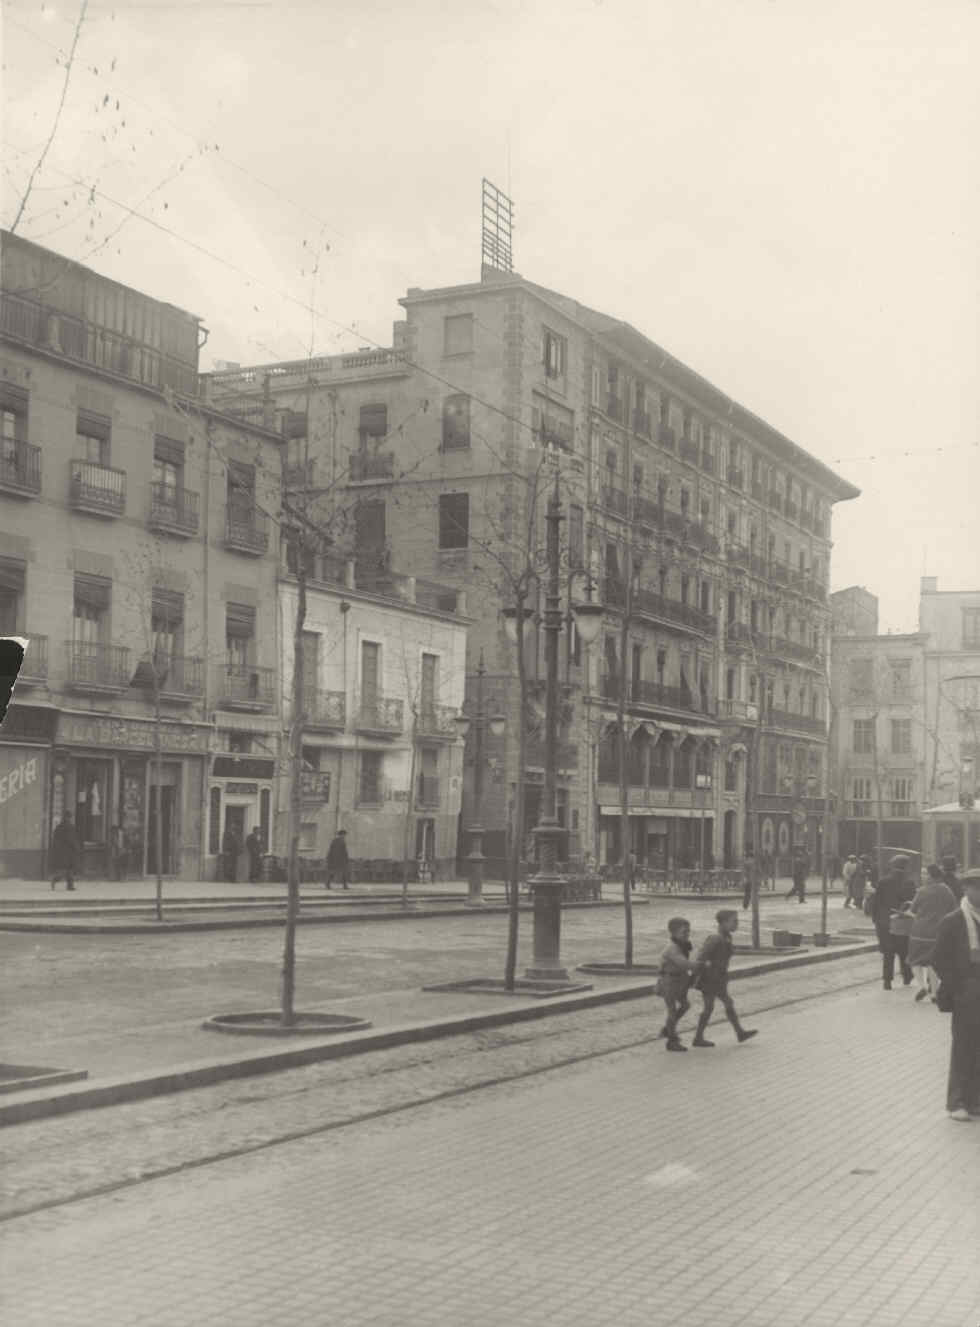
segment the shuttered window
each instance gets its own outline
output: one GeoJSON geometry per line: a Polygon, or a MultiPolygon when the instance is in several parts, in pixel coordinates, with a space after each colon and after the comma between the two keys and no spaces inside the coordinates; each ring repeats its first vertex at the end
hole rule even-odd
{"type": "Polygon", "coordinates": [[[359,432],[362,442],[368,438],[377,439],[385,438],[388,431],[388,407],[383,402],[361,406],[359,413],[359,432]]]}
{"type": "Polygon", "coordinates": [[[469,493],[441,494],[439,501],[439,548],[444,549],[464,549],[468,547],[469,539],[469,493]]]}
{"type": "Polygon", "coordinates": [[[157,435],[154,439],[154,460],[178,467],[183,467],[185,459],[185,443],[166,437],[157,435]]]}
{"type": "Polygon", "coordinates": [[[105,612],[109,608],[111,600],[111,580],[105,578],[83,573],[76,573],[74,579],[74,599],[76,604],[84,604],[105,612]]]}
{"type": "Polygon", "coordinates": [[[256,610],[253,606],[234,603],[229,602],[226,606],[226,634],[229,638],[234,637],[252,637],[255,633],[256,610]]]}

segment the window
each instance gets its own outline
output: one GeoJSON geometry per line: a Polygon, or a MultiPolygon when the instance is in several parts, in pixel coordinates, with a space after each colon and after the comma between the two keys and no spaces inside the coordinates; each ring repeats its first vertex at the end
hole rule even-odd
{"type": "Polygon", "coordinates": [[[700,582],[700,601],[699,606],[701,611],[706,614],[710,612],[710,582],[705,579],[700,582]]]}
{"type": "Polygon", "coordinates": [[[469,493],[452,493],[440,495],[439,502],[439,548],[446,550],[467,548],[469,543],[469,493]]]}
{"type": "Polygon", "coordinates": [[[725,676],[725,695],[727,700],[731,700],[735,699],[735,692],[736,674],[734,668],[727,668],[725,676]]]}
{"type": "Polygon", "coordinates": [[[227,735],[227,749],[229,753],[240,754],[250,754],[253,749],[253,743],[252,734],[242,731],[230,731],[227,735]]]}
{"type": "Polygon", "coordinates": [[[874,719],[854,719],[853,726],[852,748],[855,754],[873,754],[874,748],[874,719]]]}
{"type": "Polygon", "coordinates": [[[174,660],[183,654],[184,596],[179,593],[160,588],[153,588],[151,600],[151,634],[153,642],[153,652],[158,668],[163,667],[169,672],[174,660]]]}
{"type": "Polygon", "coordinates": [[[567,354],[567,339],[543,327],[541,352],[543,364],[547,378],[558,379],[565,377],[567,354]]]}
{"type": "Polygon", "coordinates": [[[229,602],[226,606],[226,662],[228,674],[232,676],[239,676],[246,672],[253,661],[256,611],[254,606],[229,602]]]}
{"type": "Polygon", "coordinates": [[[857,777],[852,780],[852,798],[851,815],[857,817],[870,817],[872,813],[872,798],[871,779],[867,777],[857,777]]]}
{"type": "Polygon", "coordinates": [[[873,660],[868,658],[850,659],[848,667],[849,688],[852,696],[870,696],[873,690],[873,660]]]}
{"type": "Polygon", "coordinates": [[[361,708],[363,714],[371,714],[377,710],[380,693],[380,644],[364,640],[361,644],[361,669],[360,674],[361,708]]]}
{"type": "Polygon", "coordinates": [[[444,450],[467,449],[471,444],[471,423],[470,398],[465,395],[455,395],[446,399],[443,408],[442,435],[442,446],[444,450]]]}
{"type": "Polygon", "coordinates": [[[583,507],[572,504],[569,508],[568,525],[568,549],[569,565],[571,569],[581,568],[584,564],[584,518],[583,507]]]}
{"type": "Polygon", "coordinates": [[[644,475],[643,466],[637,463],[633,465],[633,478],[632,480],[634,492],[641,493],[643,488],[643,481],[644,475]]]}
{"type": "Polygon", "coordinates": [[[105,578],[76,573],[74,580],[73,615],[73,641],[79,645],[95,647],[108,637],[108,616],[111,599],[111,582],[105,578]]]}
{"type": "Polygon", "coordinates": [[[360,758],[359,801],[360,805],[379,805],[382,801],[382,774],[383,752],[362,751],[360,758]]]}
{"type": "Polygon", "coordinates": [[[898,818],[903,818],[912,816],[914,796],[914,780],[910,777],[899,777],[891,779],[891,816],[898,818]]]}
{"type": "Polygon", "coordinates": [[[420,710],[423,715],[434,715],[436,705],[438,701],[438,656],[428,653],[423,653],[421,657],[420,684],[420,710]]]}
{"type": "Polygon", "coordinates": [[[303,684],[305,694],[313,700],[319,684],[320,640],[319,633],[304,631],[302,637],[303,684]]]}
{"type": "Polygon", "coordinates": [[[386,438],[388,431],[388,408],[386,403],[373,403],[360,406],[359,412],[358,435],[361,447],[367,446],[369,442],[376,445],[386,438]]]}
{"type": "Polygon", "coordinates": [[[532,430],[535,441],[542,445],[556,447],[568,453],[573,450],[574,432],[574,419],[573,412],[560,405],[548,401],[542,396],[534,395],[532,407],[532,430]]]}
{"type": "Polygon", "coordinates": [[[23,629],[22,614],[25,598],[26,563],[16,559],[0,556],[0,635],[11,635],[19,633],[23,629]]]}
{"type": "Polygon", "coordinates": [[[686,605],[689,601],[690,577],[685,573],[681,575],[681,583],[680,602],[686,605]]]}
{"type": "Polygon", "coordinates": [[[358,563],[372,570],[379,570],[386,543],[386,505],[383,499],[362,499],[357,502],[354,512],[354,541],[355,556],[358,563]]]}
{"type": "Polygon", "coordinates": [[[709,498],[702,498],[700,502],[700,519],[702,524],[706,526],[710,524],[711,506],[709,498]]]}
{"type": "Polygon", "coordinates": [[[74,458],[102,466],[108,466],[110,462],[110,447],[111,425],[109,418],[81,409],[77,414],[74,458]]]}
{"type": "Polygon", "coordinates": [[[911,719],[891,719],[891,750],[893,754],[910,754],[912,749],[911,740],[911,719]]]}
{"type": "Polygon", "coordinates": [[[962,609],[963,636],[962,643],[964,649],[975,649],[980,648],[980,607],[967,607],[962,609]]]}
{"type": "Polygon", "coordinates": [[[183,487],[185,447],[184,443],[157,435],[154,439],[153,470],[153,498],[156,503],[176,507],[179,502],[179,494],[183,487]]]}
{"type": "Polygon", "coordinates": [[[255,466],[229,461],[227,467],[227,503],[229,511],[229,519],[234,523],[240,525],[254,525],[255,509],[255,466]]]}
{"type": "Polygon", "coordinates": [[[444,354],[448,356],[471,353],[473,349],[473,314],[461,314],[448,316],[444,320],[444,354]]]}
{"type": "Polygon", "coordinates": [[[734,757],[728,757],[725,762],[724,789],[727,792],[737,792],[737,763],[734,757]]]}
{"type": "Polygon", "coordinates": [[[726,517],[726,526],[728,535],[735,536],[737,532],[737,512],[729,510],[726,517]]]}
{"type": "Polygon", "coordinates": [[[8,384],[3,384],[0,388],[0,445],[3,449],[0,453],[0,461],[7,466],[16,465],[18,453],[18,444],[27,440],[28,404],[29,399],[27,391],[8,384]]]}
{"type": "Polygon", "coordinates": [[[896,700],[906,700],[911,698],[912,686],[912,660],[890,660],[892,698],[896,700]]]}
{"type": "Polygon", "coordinates": [[[686,517],[690,515],[690,493],[687,488],[681,487],[680,500],[681,514],[686,517]]]}
{"type": "Polygon", "coordinates": [[[658,648],[656,652],[656,663],[657,681],[660,686],[664,686],[667,661],[667,651],[663,648],[658,648]]]}

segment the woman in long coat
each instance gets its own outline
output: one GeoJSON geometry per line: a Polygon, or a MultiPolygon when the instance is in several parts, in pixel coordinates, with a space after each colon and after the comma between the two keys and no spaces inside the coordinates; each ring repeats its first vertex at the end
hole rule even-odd
{"type": "Polygon", "coordinates": [[[939,924],[944,917],[955,909],[957,900],[943,878],[940,868],[936,864],[927,867],[928,879],[920,885],[910,906],[915,918],[909,942],[908,961],[918,982],[918,989],[915,998],[917,1003],[931,995],[935,999],[935,989],[938,984],[931,966],[939,924]]]}

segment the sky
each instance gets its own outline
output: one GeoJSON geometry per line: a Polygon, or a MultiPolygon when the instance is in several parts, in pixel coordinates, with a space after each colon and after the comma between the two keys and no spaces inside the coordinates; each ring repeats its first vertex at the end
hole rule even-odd
{"type": "Polygon", "coordinates": [[[384,2],[377,0],[143,0],[82,6],[3,0],[3,225],[116,279],[200,315],[210,331],[202,367],[221,359],[251,364],[388,343],[404,290],[479,279],[481,178],[486,175],[515,199],[515,270],[632,324],[860,488],[861,497],[834,508],[832,589],[861,584],[880,597],[880,630],[915,630],[920,575],[938,576],[940,589],[978,589],[980,193],[980,3],[975,0],[479,0],[384,2]],[[66,93],[64,73],[79,28],[66,93]]]}

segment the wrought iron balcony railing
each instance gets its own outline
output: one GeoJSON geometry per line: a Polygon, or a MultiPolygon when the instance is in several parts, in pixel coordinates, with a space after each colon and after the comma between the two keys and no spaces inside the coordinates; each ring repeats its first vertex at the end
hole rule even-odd
{"type": "Polygon", "coordinates": [[[34,633],[19,633],[26,638],[28,643],[18,680],[22,684],[46,680],[48,675],[48,636],[34,633]]]}
{"type": "Polygon", "coordinates": [[[229,502],[226,515],[225,546],[232,550],[260,556],[268,550],[267,516],[251,502],[229,502]]]}
{"type": "Polygon", "coordinates": [[[771,654],[809,664],[817,664],[820,660],[820,653],[811,646],[774,636],[770,638],[768,650],[771,654]]]}
{"type": "Polygon", "coordinates": [[[358,731],[390,735],[402,732],[404,727],[403,712],[404,708],[402,699],[375,696],[362,698],[356,718],[356,727],[358,731]]]}
{"type": "Polygon", "coordinates": [[[125,511],[126,499],[126,472],[87,461],[73,460],[70,464],[70,503],[77,510],[105,516],[119,516],[125,511]]]}
{"type": "Polygon", "coordinates": [[[257,710],[273,707],[275,694],[275,672],[274,668],[228,663],[217,668],[216,687],[219,705],[224,707],[257,710]]]}
{"type": "Polygon", "coordinates": [[[0,489],[22,496],[34,496],[41,491],[41,448],[21,440],[12,441],[4,440],[0,444],[0,489]]]}
{"type": "Polygon", "coordinates": [[[128,688],[133,673],[130,663],[130,651],[127,647],[95,644],[87,642],[67,641],[66,646],[68,684],[72,689],[98,691],[118,691],[128,688]]]}
{"type": "Polygon", "coordinates": [[[308,687],[304,690],[303,708],[304,712],[304,722],[307,727],[334,730],[342,730],[346,724],[346,701],[344,692],[308,687]]]}
{"type": "Polygon", "coordinates": [[[172,656],[162,660],[164,670],[161,686],[161,693],[165,696],[194,698],[203,695],[204,685],[204,663],[201,658],[188,656],[172,656]]]}
{"type": "Polygon", "coordinates": [[[636,611],[667,621],[689,627],[704,634],[714,634],[716,627],[716,618],[690,605],[683,604],[647,589],[641,588],[633,596],[636,611]]]}
{"type": "Polygon", "coordinates": [[[632,704],[707,712],[710,705],[702,705],[699,698],[688,688],[673,686],[649,680],[637,680],[630,683],[630,700],[632,704]]]}
{"type": "Polygon", "coordinates": [[[758,721],[759,713],[759,706],[754,702],[726,698],[719,701],[718,705],[720,717],[754,723],[758,721]]]}
{"type": "MultiPolygon", "coordinates": [[[[353,483],[367,480],[393,478],[394,454],[390,452],[381,453],[355,452],[350,455],[350,478],[353,483]]],[[[449,448],[444,441],[443,446],[444,450],[455,449],[463,444],[455,443],[449,448]]]]}
{"type": "Polygon", "coordinates": [[[179,486],[172,486],[154,481],[150,487],[150,525],[157,529],[189,536],[197,533],[199,525],[199,494],[179,486]]]}
{"type": "Polygon", "coordinates": [[[421,706],[417,718],[416,729],[418,736],[430,738],[454,738],[458,731],[456,723],[457,710],[450,706],[435,704],[421,706]]]}
{"type": "Polygon", "coordinates": [[[823,736],[826,732],[826,723],[824,719],[773,708],[768,711],[766,721],[769,726],[800,731],[823,736]]]}

